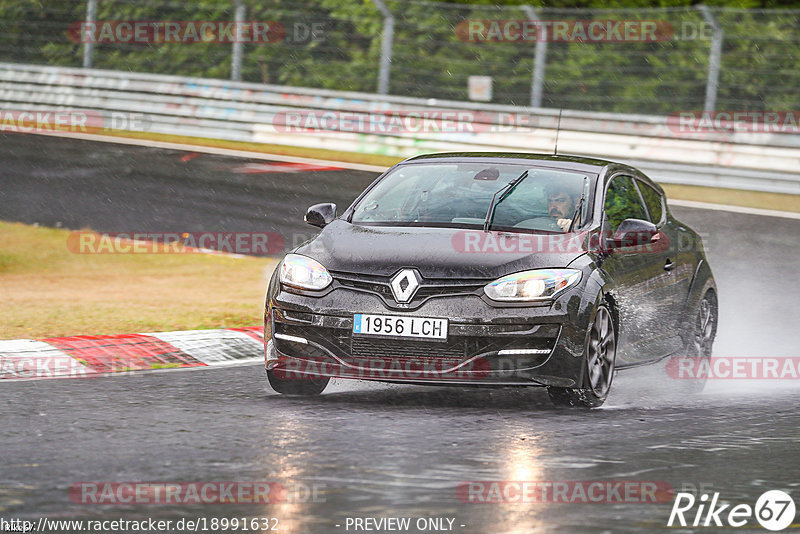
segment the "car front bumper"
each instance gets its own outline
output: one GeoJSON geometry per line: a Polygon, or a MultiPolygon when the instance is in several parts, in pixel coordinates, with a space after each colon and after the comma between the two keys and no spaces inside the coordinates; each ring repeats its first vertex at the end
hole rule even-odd
{"type": "Polygon", "coordinates": [[[320,297],[278,289],[269,300],[265,316],[265,339],[272,341],[266,360],[267,369],[290,378],[310,378],[323,376],[410,383],[464,385],[535,385],[565,387],[579,387],[585,377],[583,359],[588,321],[579,291],[569,291],[552,302],[521,306],[493,306],[477,293],[431,298],[409,310],[388,307],[381,296],[340,286],[320,297]],[[439,341],[371,336],[353,334],[354,313],[448,318],[447,341],[439,341]]]}

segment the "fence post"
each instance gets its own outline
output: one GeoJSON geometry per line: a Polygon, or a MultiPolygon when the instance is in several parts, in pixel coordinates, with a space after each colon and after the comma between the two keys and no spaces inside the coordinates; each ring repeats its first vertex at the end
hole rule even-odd
{"type": "Polygon", "coordinates": [[[378,79],[378,94],[387,94],[389,89],[390,77],[390,68],[392,53],[394,26],[394,17],[389,9],[384,2],[384,0],[373,0],[373,2],[383,16],[383,26],[380,61],[378,79]]]}
{"type": "Polygon", "coordinates": [[[243,0],[234,0],[235,8],[235,37],[232,46],[231,75],[231,80],[236,81],[241,81],[241,70],[244,44],[243,41],[243,26],[246,14],[246,7],[243,0]]]}
{"type": "MultiPolygon", "coordinates": [[[[530,103],[531,107],[538,108],[542,108],[543,88],[545,73],[546,59],[548,40],[547,30],[545,25],[539,24],[537,30],[537,39],[535,51],[531,89],[531,96],[530,103]]],[[[540,21],[540,19],[534,10],[529,5],[521,6],[529,20],[540,21]]]]}
{"type": "Polygon", "coordinates": [[[715,110],[719,83],[719,75],[721,60],[722,47],[724,36],[724,32],[721,26],[707,6],[701,4],[697,6],[705,21],[710,25],[713,30],[712,39],[709,55],[709,63],[704,107],[704,111],[711,112],[715,110]]]}
{"type": "Polygon", "coordinates": [[[93,64],[94,38],[96,33],[88,29],[91,25],[93,26],[96,21],[97,13],[97,0],[88,0],[85,25],[83,27],[85,31],[82,33],[83,45],[83,68],[92,68],[93,64]]]}

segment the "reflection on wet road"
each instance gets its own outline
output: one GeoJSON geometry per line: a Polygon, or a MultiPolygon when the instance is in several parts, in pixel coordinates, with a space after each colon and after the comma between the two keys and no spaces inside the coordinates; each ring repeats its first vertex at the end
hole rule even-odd
{"type": "Polygon", "coordinates": [[[797,390],[734,396],[720,388],[688,400],[673,397],[653,384],[646,388],[629,382],[649,379],[646,372],[634,371],[619,376],[618,391],[606,408],[589,412],[554,409],[542,390],[442,389],[347,382],[335,383],[327,394],[315,399],[284,398],[264,391],[259,366],[97,379],[3,384],[4,422],[4,455],[2,508],[3,515],[88,517],[99,516],[277,516],[286,532],[332,532],[349,517],[386,516],[419,517],[452,517],[467,532],[583,531],[588,521],[598,529],[650,532],[665,525],[672,502],[585,503],[578,499],[570,503],[468,502],[457,493],[459,485],[472,481],[576,481],[655,482],[678,490],[696,488],[719,492],[730,502],[751,502],[767,488],[795,489],[799,416],[794,409],[800,399],[797,390]],[[294,495],[281,504],[107,506],[71,502],[67,488],[82,481],[274,481],[288,486],[294,495]]]}

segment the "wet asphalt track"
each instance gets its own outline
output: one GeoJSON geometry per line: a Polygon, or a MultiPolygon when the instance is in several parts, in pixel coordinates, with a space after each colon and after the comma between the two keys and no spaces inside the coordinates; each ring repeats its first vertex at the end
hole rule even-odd
{"type": "MultiPolygon", "coordinates": [[[[282,532],[345,532],[346,517],[449,517],[456,532],[651,532],[664,529],[672,504],[464,504],[455,493],[460,482],[479,480],[629,480],[666,482],[675,488],[705,487],[730,502],[751,504],[767,489],[787,489],[800,505],[800,389],[796,381],[765,383],[716,381],[700,396],[689,398],[674,394],[659,369],[631,370],[617,376],[615,390],[603,409],[586,412],[553,409],[542,390],[464,390],[342,382],[333,384],[325,395],[314,400],[278,397],[263,389],[262,369],[256,367],[168,372],[83,380],[0,383],[0,515],[4,517],[94,518],[277,517],[282,532]],[[270,505],[148,506],[98,506],[72,503],[66,492],[70,485],[83,481],[278,481],[291,488],[319,487],[317,502],[299,496],[291,503],[270,505]]],[[[280,231],[289,242],[311,234],[301,219],[306,205],[330,199],[344,207],[375,175],[357,171],[257,174],[236,173],[245,160],[164,150],[43,137],[0,135],[0,219],[105,231],[280,231]]],[[[720,292],[720,326],[714,355],[745,356],[797,356],[795,334],[800,321],[800,285],[796,269],[800,239],[800,221],[673,207],[677,217],[703,233],[720,292]]]]}

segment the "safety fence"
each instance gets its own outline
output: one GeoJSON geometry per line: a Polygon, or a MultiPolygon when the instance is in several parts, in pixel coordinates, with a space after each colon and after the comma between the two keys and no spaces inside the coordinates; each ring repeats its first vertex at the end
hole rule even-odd
{"type": "Polygon", "coordinates": [[[0,126],[5,130],[23,131],[57,129],[88,130],[99,134],[124,130],[327,149],[402,157],[437,151],[504,151],[553,152],[557,140],[559,153],[593,156],[636,164],[656,180],[664,182],[800,194],[800,136],[791,128],[792,115],[781,114],[742,118],[719,114],[632,115],[564,110],[559,120],[559,110],[494,104],[392,96],[118,71],[0,63],[0,126]],[[47,115],[47,111],[61,111],[61,119],[47,115]]]}

